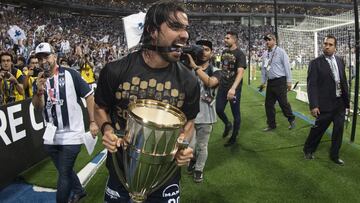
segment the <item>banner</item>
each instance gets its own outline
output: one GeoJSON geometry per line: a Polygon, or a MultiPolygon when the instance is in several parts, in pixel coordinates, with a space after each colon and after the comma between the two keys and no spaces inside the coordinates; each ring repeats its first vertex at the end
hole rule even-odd
{"type": "MultiPolygon", "coordinates": [[[[45,126],[43,117],[41,111],[35,111],[30,99],[29,99],[6,105],[0,106],[0,190],[11,182],[20,174],[40,161],[44,159],[47,155],[43,149],[43,134],[45,130],[45,126]]],[[[85,129],[88,129],[89,125],[89,120],[86,108],[84,106],[84,101],[80,103],[83,112],[85,125],[85,129]]]]}
{"type": "Polygon", "coordinates": [[[140,13],[130,15],[126,17],[123,18],[124,27],[127,44],[128,49],[130,49],[136,46],[140,41],[143,31],[143,29],[145,17],[146,14],[142,12],[138,12],[140,13]]]}

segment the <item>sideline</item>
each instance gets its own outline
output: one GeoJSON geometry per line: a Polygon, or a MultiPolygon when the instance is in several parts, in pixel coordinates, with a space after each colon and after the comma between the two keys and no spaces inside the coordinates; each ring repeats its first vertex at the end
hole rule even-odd
{"type": "MultiPolygon", "coordinates": [[[[296,117],[301,119],[310,124],[312,125],[316,122],[314,120],[309,118],[303,114],[299,112],[295,111],[293,111],[293,113],[296,117]]],[[[354,142],[350,142],[350,139],[345,136],[343,136],[343,143],[346,143],[353,147],[357,149],[360,149],[360,145],[359,145],[354,142]]],[[[251,89],[264,97],[265,97],[265,92],[259,92],[258,89],[250,85],[245,85],[251,89]]],[[[332,130],[331,129],[327,129],[325,133],[326,133],[330,138],[332,134],[332,130]]],[[[345,133],[345,130],[344,131],[345,133]]],[[[305,143],[305,140],[304,141],[305,143]]]]}
{"type": "MultiPolygon", "coordinates": [[[[36,202],[40,203],[44,202],[49,203],[56,203],[56,189],[46,188],[28,184],[22,181],[17,181],[4,188],[0,193],[0,203],[17,203],[36,202]]],[[[95,174],[105,160],[107,154],[105,149],[96,155],[92,161],[91,161],[83,168],[77,174],[84,188],[87,184],[95,174]]]]}

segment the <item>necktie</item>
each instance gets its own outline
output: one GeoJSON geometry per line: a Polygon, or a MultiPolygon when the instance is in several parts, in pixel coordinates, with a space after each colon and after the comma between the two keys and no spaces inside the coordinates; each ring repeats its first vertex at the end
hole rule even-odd
{"type": "Polygon", "coordinates": [[[331,58],[328,58],[328,62],[329,62],[332,73],[335,81],[336,89],[336,96],[339,97],[341,96],[341,92],[340,81],[339,73],[337,69],[337,67],[335,63],[336,62],[335,59],[331,58]]]}

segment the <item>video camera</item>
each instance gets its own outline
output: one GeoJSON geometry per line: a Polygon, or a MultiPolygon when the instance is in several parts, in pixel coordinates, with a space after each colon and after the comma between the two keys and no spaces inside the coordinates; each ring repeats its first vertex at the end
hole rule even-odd
{"type": "Polygon", "coordinates": [[[200,45],[189,45],[191,46],[186,46],[182,48],[182,51],[183,53],[180,58],[180,62],[184,64],[185,66],[189,67],[189,59],[187,55],[185,54],[190,54],[194,60],[194,61],[197,65],[203,54],[203,47],[200,45]]]}

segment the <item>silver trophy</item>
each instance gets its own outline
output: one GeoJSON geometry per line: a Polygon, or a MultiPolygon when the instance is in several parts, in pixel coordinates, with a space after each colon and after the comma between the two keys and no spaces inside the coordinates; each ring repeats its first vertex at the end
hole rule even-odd
{"type": "Polygon", "coordinates": [[[116,153],[113,153],[113,161],[115,170],[118,177],[129,193],[133,202],[138,203],[144,202],[149,194],[160,188],[164,184],[172,177],[178,168],[174,159],[175,154],[179,148],[186,148],[188,143],[181,140],[178,137],[186,122],[186,117],[180,110],[175,107],[165,103],[153,100],[145,99],[139,99],[129,104],[128,108],[127,125],[123,139],[122,145],[116,153]]]}

